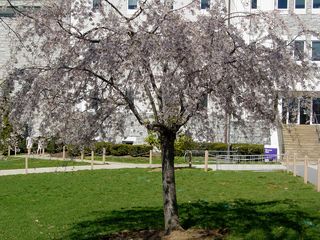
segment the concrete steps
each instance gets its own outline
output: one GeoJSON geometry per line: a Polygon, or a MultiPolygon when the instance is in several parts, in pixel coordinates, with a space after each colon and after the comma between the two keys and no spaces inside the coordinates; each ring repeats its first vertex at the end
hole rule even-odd
{"type": "MultiPolygon", "coordinates": [[[[319,137],[317,131],[317,125],[282,125],[282,129],[284,148],[285,153],[292,155],[296,152],[298,161],[302,161],[307,154],[309,160],[315,161],[320,158],[320,146],[319,137]]],[[[318,127],[320,131],[320,126],[318,126],[318,127]]]]}

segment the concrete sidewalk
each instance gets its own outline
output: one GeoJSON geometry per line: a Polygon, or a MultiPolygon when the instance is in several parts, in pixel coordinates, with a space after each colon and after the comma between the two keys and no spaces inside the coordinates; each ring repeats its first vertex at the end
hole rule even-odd
{"type": "MultiPolygon", "coordinates": [[[[122,169],[145,168],[161,168],[161,164],[136,164],[126,163],[110,162],[106,162],[106,164],[102,164],[102,162],[98,161],[100,163],[92,166],[91,165],[79,166],[66,166],[64,167],[60,166],[56,167],[36,168],[29,168],[27,171],[24,169],[0,170],[0,176],[12,175],[29,174],[44,173],[67,172],[71,172],[87,170],[99,170],[106,169],[104,170],[113,169],[122,169]]],[[[222,164],[220,165],[209,165],[208,169],[214,170],[245,171],[243,170],[254,171],[273,171],[286,170],[285,166],[281,165],[273,164],[237,164],[239,165],[233,164],[222,164]]],[[[187,168],[189,164],[176,164],[175,167],[180,168],[187,168]]],[[[204,165],[194,165],[193,168],[204,169],[204,165]]],[[[60,158],[56,160],[61,160],[60,158]]]]}

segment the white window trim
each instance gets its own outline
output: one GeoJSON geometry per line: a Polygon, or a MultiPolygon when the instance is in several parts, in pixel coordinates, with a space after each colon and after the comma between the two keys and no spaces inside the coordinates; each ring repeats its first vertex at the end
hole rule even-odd
{"type": "Polygon", "coordinates": [[[276,4],[275,9],[278,9],[276,10],[280,11],[281,14],[287,14],[289,11],[289,2],[290,4],[289,0],[287,0],[287,8],[278,8],[278,6],[279,0],[276,0],[275,3],[276,4]]]}
{"type": "MultiPolygon", "coordinates": [[[[307,43],[306,39],[298,38],[294,40],[293,43],[293,45],[295,41],[300,41],[304,42],[303,55],[304,53],[304,59],[305,61],[307,57],[308,59],[309,53],[308,55],[307,43]]],[[[294,59],[295,59],[294,50],[293,48],[293,52],[292,54],[294,59]]],[[[294,60],[298,63],[301,63],[301,61],[299,60],[294,60]]]]}
{"type": "Polygon", "coordinates": [[[313,8],[313,4],[314,0],[312,0],[311,2],[312,6],[311,4],[312,13],[315,14],[319,14],[320,12],[320,8],[313,8]]]}
{"type": "Polygon", "coordinates": [[[314,41],[319,42],[320,42],[320,39],[319,39],[312,37],[311,41],[310,45],[311,44],[310,54],[310,58],[312,62],[317,63],[315,64],[320,65],[320,60],[314,60],[316,61],[312,60],[312,55],[313,43],[314,41]]]}
{"type": "Polygon", "coordinates": [[[138,11],[137,10],[139,7],[139,0],[137,0],[137,8],[133,9],[129,9],[129,0],[127,0],[126,3],[127,3],[126,8],[127,6],[127,11],[132,12],[138,11]]]}
{"type": "Polygon", "coordinates": [[[305,7],[303,8],[296,8],[296,0],[294,0],[294,13],[299,14],[306,14],[307,0],[304,0],[305,4],[305,7]]]}

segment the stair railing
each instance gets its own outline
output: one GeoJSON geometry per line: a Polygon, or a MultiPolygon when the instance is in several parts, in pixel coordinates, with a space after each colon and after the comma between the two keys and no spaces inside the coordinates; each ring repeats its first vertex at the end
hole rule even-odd
{"type": "Polygon", "coordinates": [[[320,128],[319,124],[318,117],[320,117],[320,114],[313,113],[313,117],[315,125],[316,130],[318,137],[318,142],[320,142],[320,128]]]}

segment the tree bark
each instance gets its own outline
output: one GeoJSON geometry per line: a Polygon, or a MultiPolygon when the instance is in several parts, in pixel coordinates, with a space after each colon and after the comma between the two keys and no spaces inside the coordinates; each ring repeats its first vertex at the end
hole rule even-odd
{"type": "Polygon", "coordinates": [[[162,173],[163,195],[164,216],[165,228],[165,234],[169,234],[175,230],[182,230],[182,228],[179,221],[177,200],[176,195],[175,177],[174,166],[174,143],[176,136],[176,132],[168,130],[160,132],[160,136],[162,155],[161,154],[162,160],[162,173]]]}

